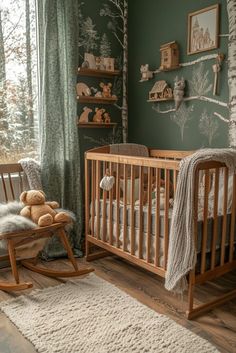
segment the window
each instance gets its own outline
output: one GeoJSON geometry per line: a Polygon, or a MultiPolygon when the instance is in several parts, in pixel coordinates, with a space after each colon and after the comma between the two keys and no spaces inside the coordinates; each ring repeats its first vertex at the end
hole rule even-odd
{"type": "Polygon", "coordinates": [[[35,9],[35,0],[1,0],[0,9],[0,163],[5,163],[16,162],[20,159],[26,157],[38,158],[38,127],[37,104],[37,65],[36,42],[35,9]]]}

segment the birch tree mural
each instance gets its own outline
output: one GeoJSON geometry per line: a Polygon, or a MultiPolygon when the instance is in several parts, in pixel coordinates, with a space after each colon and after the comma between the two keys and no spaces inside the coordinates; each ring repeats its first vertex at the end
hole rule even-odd
{"type": "Polygon", "coordinates": [[[122,128],[123,142],[126,143],[128,136],[128,106],[127,83],[128,61],[128,0],[108,0],[108,4],[104,4],[103,7],[100,11],[100,16],[106,16],[110,18],[108,25],[108,27],[112,32],[114,36],[121,46],[123,51],[123,68],[122,72],[123,84],[123,94],[121,110],[122,120],[122,128]]]}
{"type": "Polygon", "coordinates": [[[192,119],[193,106],[189,106],[188,108],[185,104],[183,105],[181,105],[179,109],[171,114],[171,120],[178,125],[179,129],[180,129],[181,139],[183,142],[184,138],[184,132],[187,126],[188,121],[192,119]]]}
{"type": "Polygon", "coordinates": [[[236,148],[236,73],[235,75],[236,69],[236,4],[235,0],[227,0],[227,6],[229,25],[228,51],[228,74],[229,96],[229,141],[230,147],[236,148]]]}
{"type": "Polygon", "coordinates": [[[218,136],[217,132],[219,127],[219,125],[218,121],[211,116],[207,114],[206,110],[204,110],[201,116],[199,124],[199,129],[201,134],[207,137],[208,141],[208,145],[211,146],[212,144],[213,139],[218,136]]]}

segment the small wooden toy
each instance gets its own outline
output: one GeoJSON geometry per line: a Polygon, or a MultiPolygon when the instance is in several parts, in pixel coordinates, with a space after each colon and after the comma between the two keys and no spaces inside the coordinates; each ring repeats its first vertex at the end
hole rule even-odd
{"type": "Polygon", "coordinates": [[[174,69],[179,67],[179,51],[178,44],[174,41],[162,45],[160,48],[161,56],[161,61],[160,70],[169,70],[174,69]]]}
{"type": "Polygon", "coordinates": [[[183,77],[179,80],[177,76],[175,79],[173,94],[175,102],[175,108],[177,111],[183,99],[185,86],[185,81],[183,77]]]}
{"type": "Polygon", "coordinates": [[[146,65],[141,65],[140,69],[141,75],[140,83],[141,82],[143,82],[148,80],[152,78],[153,76],[153,72],[149,70],[149,64],[144,64],[146,65]]]}
{"type": "Polygon", "coordinates": [[[105,111],[105,109],[101,108],[95,108],[95,113],[93,117],[93,122],[97,123],[101,123],[103,122],[103,118],[102,116],[105,111]]]}
{"type": "Polygon", "coordinates": [[[77,96],[91,96],[92,92],[91,94],[91,90],[85,83],[79,82],[81,83],[77,83],[76,88],[77,96]]]}
{"type": "Polygon", "coordinates": [[[80,116],[79,119],[79,123],[87,123],[88,121],[88,119],[89,113],[93,112],[91,111],[93,110],[87,107],[85,107],[84,106],[83,111],[80,116]]]}
{"type": "Polygon", "coordinates": [[[102,96],[105,98],[110,98],[112,97],[111,92],[112,83],[110,83],[106,84],[102,82],[101,81],[100,86],[102,89],[102,96]]]}
{"type": "Polygon", "coordinates": [[[104,122],[104,123],[109,124],[111,122],[111,118],[108,112],[105,112],[103,116],[104,122]]]}
{"type": "Polygon", "coordinates": [[[160,80],[155,83],[153,87],[149,93],[149,100],[150,100],[156,101],[169,100],[173,99],[173,93],[172,89],[168,86],[167,82],[163,80],[160,80]]]}

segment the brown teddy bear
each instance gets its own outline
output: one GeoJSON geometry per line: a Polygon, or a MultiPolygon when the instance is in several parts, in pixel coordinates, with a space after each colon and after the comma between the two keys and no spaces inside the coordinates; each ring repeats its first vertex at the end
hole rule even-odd
{"type": "Polygon", "coordinates": [[[100,123],[104,122],[103,121],[103,117],[102,116],[105,111],[105,109],[101,108],[95,108],[95,114],[93,116],[93,122],[100,123]]]}
{"type": "Polygon", "coordinates": [[[58,203],[54,201],[50,202],[45,202],[45,195],[43,191],[39,190],[30,190],[28,191],[24,191],[20,196],[20,201],[26,205],[21,211],[19,215],[29,218],[40,227],[49,226],[55,223],[67,223],[71,222],[70,216],[65,212],[57,212],[53,209],[60,207],[58,203]]]}

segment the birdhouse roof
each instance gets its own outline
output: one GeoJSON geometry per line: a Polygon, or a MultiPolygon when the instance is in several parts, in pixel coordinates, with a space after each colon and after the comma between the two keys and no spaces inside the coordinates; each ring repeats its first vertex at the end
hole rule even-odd
{"type": "Polygon", "coordinates": [[[157,81],[152,88],[150,92],[151,93],[159,93],[163,92],[164,89],[168,86],[166,82],[167,81],[161,80],[159,81],[157,81]]]}
{"type": "Polygon", "coordinates": [[[177,48],[178,46],[178,44],[174,41],[166,43],[162,45],[161,44],[160,50],[163,50],[169,48],[177,48]]]}

